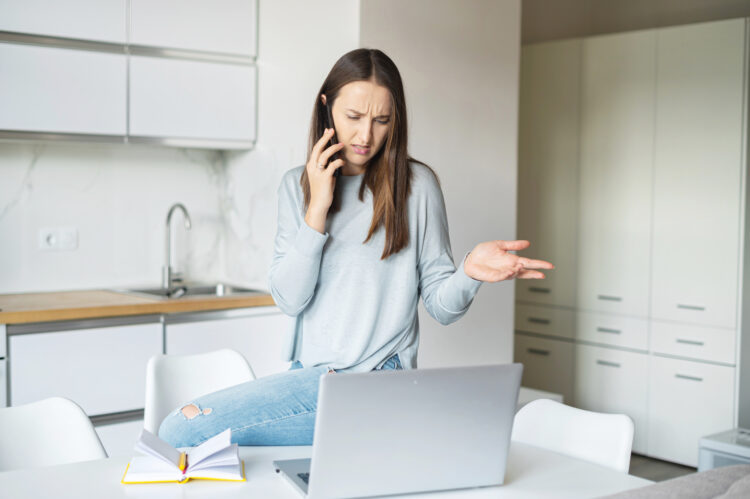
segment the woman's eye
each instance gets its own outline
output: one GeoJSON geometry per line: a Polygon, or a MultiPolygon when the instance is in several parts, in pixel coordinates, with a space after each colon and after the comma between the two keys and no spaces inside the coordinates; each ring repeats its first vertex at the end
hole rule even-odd
{"type": "Polygon", "coordinates": [[[357,120],[360,118],[357,116],[347,116],[349,119],[353,120],[357,120]]]}
{"type": "Polygon", "coordinates": [[[387,119],[385,120],[377,120],[378,122],[379,123],[384,125],[389,123],[389,120],[387,119]]]}

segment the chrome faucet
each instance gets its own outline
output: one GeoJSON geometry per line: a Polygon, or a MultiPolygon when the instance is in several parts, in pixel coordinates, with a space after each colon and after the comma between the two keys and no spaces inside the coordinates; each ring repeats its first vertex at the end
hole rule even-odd
{"type": "Polygon", "coordinates": [[[162,269],[162,288],[169,290],[171,290],[174,277],[178,276],[173,271],[171,257],[172,237],[171,232],[171,219],[175,210],[182,210],[184,217],[184,225],[188,231],[191,227],[191,220],[187,210],[184,205],[180,203],[176,203],[169,209],[166,221],[166,237],[165,244],[166,248],[165,259],[165,264],[162,269]]]}

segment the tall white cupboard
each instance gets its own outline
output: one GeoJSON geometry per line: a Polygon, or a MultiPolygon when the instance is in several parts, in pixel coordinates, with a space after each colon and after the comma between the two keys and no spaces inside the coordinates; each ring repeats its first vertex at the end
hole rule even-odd
{"type": "Polygon", "coordinates": [[[564,393],[565,402],[593,411],[627,413],[635,422],[634,452],[696,467],[699,437],[734,427],[738,422],[743,257],[747,158],[748,22],[745,18],[720,21],[526,45],[522,55],[520,121],[518,237],[533,242],[524,255],[551,260],[557,267],[545,281],[517,280],[515,359],[525,363],[524,385],[564,393]]]}

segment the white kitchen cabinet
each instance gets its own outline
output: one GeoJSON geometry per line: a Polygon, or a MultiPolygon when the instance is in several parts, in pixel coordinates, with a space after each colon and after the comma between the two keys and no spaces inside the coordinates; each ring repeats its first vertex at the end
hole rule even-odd
{"type": "Polygon", "coordinates": [[[9,366],[10,388],[10,405],[17,406],[53,396],[66,397],[76,402],[90,415],[95,415],[141,409],[145,398],[145,377],[147,361],[151,356],[162,353],[162,324],[151,323],[21,334],[10,334],[8,357],[11,361],[9,366]]]}
{"type": "Polygon", "coordinates": [[[7,383],[7,363],[6,359],[0,359],[0,408],[6,407],[7,403],[7,393],[6,389],[7,383]]]}
{"type": "Polygon", "coordinates": [[[247,56],[256,56],[257,1],[253,0],[213,0],[209,2],[198,0],[131,0],[131,20],[130,43],[134,44],[201,51],[226,53],[247,56]]]}
{"type": "Polygon", "coordinates": [[[581,40],[568,41],[524,46],[521,61],[521,78],[524,83],[520,90],[518,209],[518,239],[530,240],[531,246],[521,255],[551,261],[557,269],[545,272],[545,280],[516,280],[516,299],[525,302],[573,307],[575,302],[575,287],[569,284],[575,281],[578,201],[578,141],[580,56],[581,40]]]}
{"type": "Polygon", "coordinates": [[[732,365],[736,364],[736,344],[737,340],[736,330],[725,328],[712,328],[687,324],[674,323],[653,320],[651,324],[651,352],[693,359],[723,363],[732,365]]]}
{"type": "Polygon", "coordinates": [[[0,0],[0,31],[9,31],[36,35],[61,37],[122,44],[126,42],[126,0],[67,0],[63,2],[47,0],[0,0]]]}
{"type": "Polygon", "coordinates": [[[277,307],[258,307],[241,311],[233,311],[234,317],[221,318],[214,314],[203,314],[208,320],[201,320],[200,314],[190,314],[189,319],[184,317],[178,320],[189,320],[190,322],[171,323],[168,318],[166,329],[166,354],[193,354],[211,351],[223,348],[231,348],[241,353],[248,360],[257,378],[287,370],[291,364],[283,357],[283,346],[287,331],[294,326],[294,318],[282,314],[277,307]]]}
{"type": "Polygon", "coordinates": [[[573,400],[573,371],[574,345],[572,341],[542,338],[516,333],[514,337],[514,361],[523,364],[524,368],[522,380],[522,386],[562,394],[565,403],[570,404],[573,400]]]}
{"type": "Polygon", "coordinates": [[[575,377],[575,406],[597,412],[626,414],[633,420],[635,429],[633,444],[633,451],[643,453],[647,452],[648,420],[647,406],[648,396],[648,355],[644,353],[636,353],[610,348],[592,346],[578,344],[576,348],[575,377]]]}
{"type": "Polygon", "coordinates": [[[255,66],[139,56],[130,56],[130,122],[129,135],[139,137],[155,137],[250,141],[255,140],[255,100],[256,70],[255,66]]]}
{"type": "Polygon", "coordinates": [[[645,319],[608,314],[579,311],[576,315],[576,339],[587,342],[618,347],[640,350],[644,352],[648,351],[649,331],[649,322],[645,319]]]}
{"type": "Polygon", "coordinates": [[[95,429],[107,453],[108,457],[121,456],[132,456],[134,452],[135,444],[144,426],[143,418],[132,421],[117,422],[108,424],[95,425],[95,429]]]}
{"type": "Polygon", "coordinates": [[[584,310],[615,313],[644,318],[648,316],[649,292],[653,133],[653,117],[655,102],[655,30],[591,37],[583,40],[581,69],[580,208],[578,232],[577,306],[584,310]]]}
{"type": "Polygon", "coordinates": [[[747,82],[744,78],[744,53],[745,19],[731,20],[658,30],[658,67],[654,196],[654,215],[652,316],[656,318],[729,328],[736,327],[740,236],[743,123],[743,95],[747,82]]]}
{"type": "Polygon", "coordinates": [[[514,319],[515,321],[514,330],[535,333],[552,336],[556,336],[573,339],[574,334],[574,312],[571,310],[551,307],[547,306],[529,305],[516,305],[514,319]]]}
{"type": "Polygon", "coordinates": [[[702,437],[735,427],[734,407],[735,368],[690,361],[658,357],[651,355],[650,360],[650,372],[648,446],[649,455],[659,458],[695,467],[698,460],[698,441],[702,437]]]}
{"type": "Polygon", "coordinates": [[[6,43],[0,43],[0,71],[2,75],[0,86],[0,130],[71,133],[125,136],[126,130],[126,56],[121,54],[97,52],[6,43]]]}

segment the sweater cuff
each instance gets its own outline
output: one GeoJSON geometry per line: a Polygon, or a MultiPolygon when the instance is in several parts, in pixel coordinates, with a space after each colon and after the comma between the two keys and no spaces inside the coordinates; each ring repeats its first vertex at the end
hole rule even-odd
{"type": "Polygon", "coordinates": [[[329,233],[322,234],[311,227],[303,220],[301,224],[294,243],[295,250],[305,256],[312,257],[319,255],[322,251],[323,247],[329,236],[329,233]]]}
{"type": "Polygon", "coordinates": [[[483,281],[477,280],[469,276],[465,272],[464,265],[467,258],[470,253],[470,251],[465,254],[457,270],[458,275],[457,280],[461,288],[469,290],[476,294],[483,281]]]}

